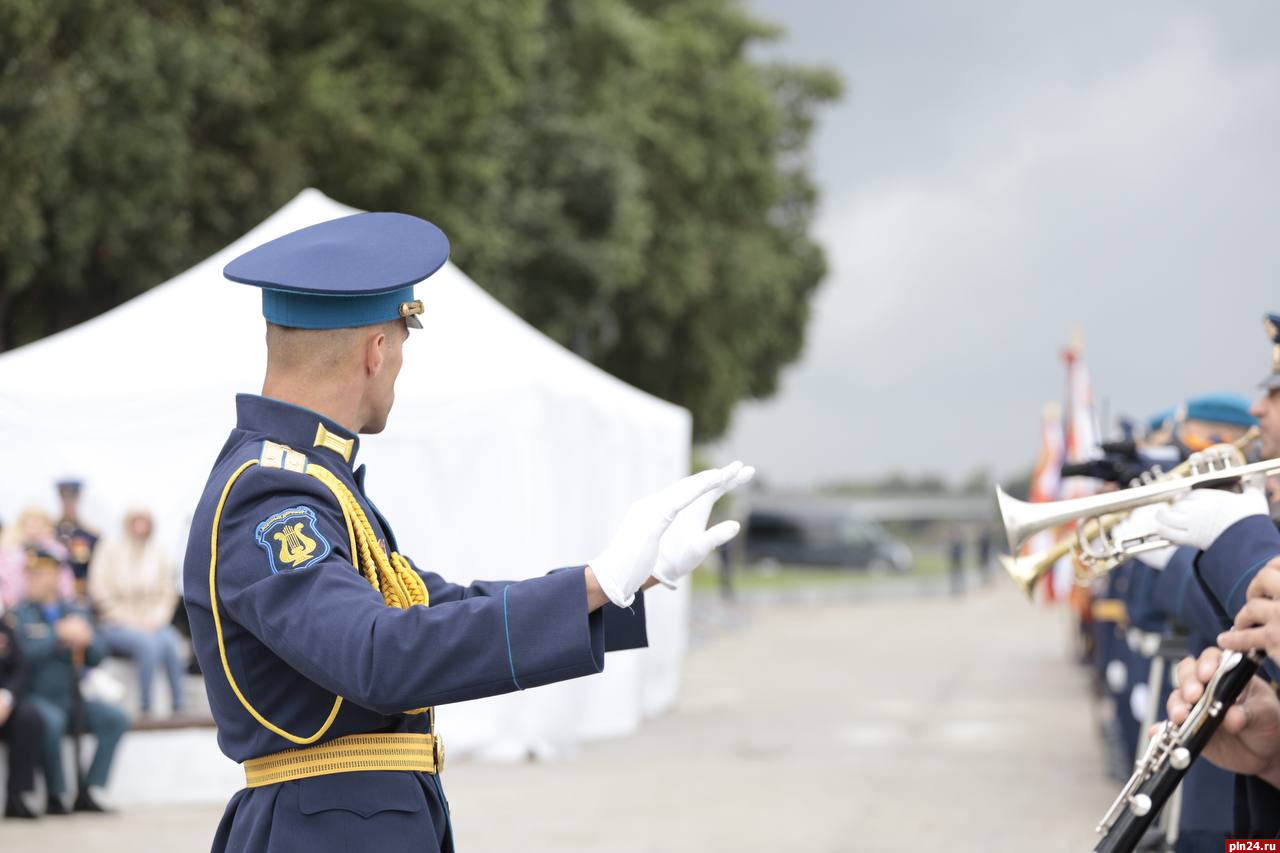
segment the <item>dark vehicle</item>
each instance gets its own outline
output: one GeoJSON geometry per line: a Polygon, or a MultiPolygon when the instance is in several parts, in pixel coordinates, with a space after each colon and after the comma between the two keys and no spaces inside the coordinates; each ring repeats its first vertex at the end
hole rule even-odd
{"type": "Polygon", "coordinates": [[[835,506],[773,506],[753,508],[748,515],[744,546],[747,565],[769,564],[819,566],[881,570],[907,571],[911,568],[912,556],[909,547],[892,537],[879,525],[846,508],[835,506]]]}

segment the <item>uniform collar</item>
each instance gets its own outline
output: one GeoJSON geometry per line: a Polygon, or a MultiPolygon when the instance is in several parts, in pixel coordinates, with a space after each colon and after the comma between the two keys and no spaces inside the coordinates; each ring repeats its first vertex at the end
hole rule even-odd
{"type": "Polygon", "coordinates": [[[337,459],[350,468],[359,449],[359,439],[357,435],[331,419],[304,407],[260,395],[236,394],[237,429],[266,434],[270,438],[304,454],[320,453],[326,458],[337,459]]]}

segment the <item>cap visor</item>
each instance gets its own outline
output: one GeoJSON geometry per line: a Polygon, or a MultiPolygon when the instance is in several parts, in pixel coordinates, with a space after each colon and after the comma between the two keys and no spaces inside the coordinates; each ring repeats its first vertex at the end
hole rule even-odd
{"type": "Polygon", "coordinates": [[[423,328],[421,323],[417,315],[410,315],[404,318],[409,328],[414,329],[419,329],[423,328]]]}

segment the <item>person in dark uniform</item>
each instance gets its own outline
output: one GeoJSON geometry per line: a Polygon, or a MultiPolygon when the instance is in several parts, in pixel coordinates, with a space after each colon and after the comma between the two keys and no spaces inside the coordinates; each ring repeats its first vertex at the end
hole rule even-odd
{"type": "MultiPolygon", "coordinates": [[[[1235,792],[1236,838],[1280,838],[1280,701],[1273,681],[1256,675],[1230,709],[1202,755],[1212,763],[1238,775],[1235,792]]],[[[1199,700],[1218,666],[1223,648],[1243,651],[1265,648],[1272,679],[1280,660],[1280,560],[1272,560],[1251,579],[1247,593],[1248,604],[1239,611],[1233,629],[1218,636],[1217,645],[1209,647],[1197,658],[1187,658],[1178,664],[1178,687],[1168,699],[1169,719],[1175,724],[1182,724],[1194,703],[1199,700]]]]}
{"type": "Polygon", "coordinates": [[[965,550],[964,530],[958,525],[954,525],[950,531],[948,544],[950,591],[953,596],[963,594],[965,585],[964,574],[965,550]]]}
{"type": "Polygon", "coordinates": [[[8,773],[4,814],[8,818],[35,818],[36,814],[24,802],[22,794],[34,788],[35,768],[39,757],[43,731],[42,721],[32,704],[24,698],[27,676],[15,621],[11,614],[0,615],[0,739],[8,745],[8,773]]]}
{"type": "MultiPolygon", "coordinates": [[[[1123,778],[1129,778],[1134,758],[1134,746],[1146,747],[1140,722],[1150,723],[1164,707],[1171,687],[1162,663],[1176,649],[1189,649],[1195,653],[1211,644],[1222,625],[1193,582],[1192,564],[1196,549],[1168,547],[1140,553],[1108,574],[1109,581],[1124,573],[1129,584],[1123,605],[1130,623],[1118,648],[1128,677],[1123,687],[1123,727],[1128,734],[1123,778]],[[1153,671],[1153,655],[1161,656],[1161,666],[1153,671]]],[[[1157,461],[1165,471],[1195,452],[1216,444],[1234,441],[1256,424],[1246,397],[1220,393],[1194,397],[1159,417],[1167,426],[1138,445],[1140,468],[1157,461]]],[[[1233,830],[1234,776],[1205,761],[1194,764],[1181,784],[1182,803],[1178,812],[1177,853],[1218,852],[1233,830]]],[[[1161,507],[1154,505],[1133,510],[1111,533],[1119,542],[1150,535],[1161,507]]]]}
{"type": "MultiPolygon", "coordinates": [[[[1195,489],[1155,513],[1154,532],[1176,544],[1189,546],[1201,552],[1196,559],[1197,576],[1210,600],[1218,610],[1224,627],[1229,624],[1244,603],[1245,590],[1252,578],[1268,560],[1280,553],[1280,533],[1271,517],[1265,483],[1250,482],[1239,492],[1217,489],[1195,489]]],[[[1257,420],[1261,438],[1261,456],[1265,459],[1280,457],[1280,315],[1269,314],[1264,322],[1273,344],[1272,372],[1261,382],[1262,393],[1249,410],[1257,420]]]]}
{"type": "Polygon", "coordinates": [[[991,525],[984,525],[979,532],[976,547],[978,569],[985,584],[990,578],[992,563],[994,534],[991,525]]]}
{"type": "Polygon", "coordinates": [[[27,600],[13,611],[29,674],[29,700],[43,721],[43,763],[48,797],[47,814],[66,814],[64,797],[68,787],[63,766],[62,739],[76,733],[77,723],[98,742],[85,778],[77,781],[78,789],[72,808],[76,811],[99,812],[105,810],[90,791],[91,787],[105,788],[117,746],[129,724],[126,714],[114,705],[81,697],[78,687],[85,668],[99,664],[105,655],[95,634],[88,608],[61,598],[58,593],[59,560],[42,552],[32,552],[27,569],[27,600]]]}
{"type": "Polygon", "coordinates": [[[68,478],[58,481],[56,485],[62,508],[62,514],[56,526],[57,538],[67,550],[67,561],[73,572],[77,595],[84,597],[86,593],[87,575],[99,537],[98,533],[82,523],[79,516],[79,503],[83,484],[80,480],[68,478]]]}
{"type": "MultiPolygon", "coordinates": [[[[1194,655],[1212,644],[1221,624],[1195,580],[1193,562],[1197,552],[1188,547],[1172,547],[1140,553],[1135,559],[1148,569],[1141,610],[1136,618],[1151,630],[1157,630],[1163,621],[1165,638],[1179,636],[1194,655]]],[[[1176,853],[1216,853],[1222,849],[1224,840],[1232,835],[1235,780],[1232,774],[1206,761],[1192,763],[1181,784],[1181,807],[1178,813],[1176,853]]],[[[1147,528],[1157,507],[1146,507],[1132,513],[1131,518],[1135,532],[1147,528]]],[[[1159,696],[1150,697],[1165,709],[1174,683],[1167,678],[1159,696]]]]}
{"type": "Polygon", "coordinates": [[[587,563],[524,581],[453,585],[399,553],[395,533],[365,492],[365,467],[356,465],[361,435],[380,432],[387,422],[405,344],[424,307],[412,288],[446,263],[449,244],[438,228],[414,216],[369,212],[314,225],[265,244],[232,261],[223,272],[231,280],[262,288],[269,358],[262,396],[238,395],[236,424],[219,455],[195,512],[185,562],[185,601],[222,751],[244,765],[247,786],[232,798],[214,837],[213,850],[334,851],[453,851],[448,805],[438,777],[444,755],[431,707],[514,691],[600,672],[608,651],[647,645],[643,590],[657,583],[675,584],[739,530],[736,521],[705,528],[713,500],[752,477],[741,463],[695,475],[633,505],[607,549],[587,563]]]}
{"type": "MultiPolygon", "coordinates": [[[[1280,554],[1280,533],[1271,517],[1265,483],[1249,482],[1239,493],[1216,489],[1197,489],[1156,512],[1154,529],[1159,535],[1193,551],[1192,572],[1205,606],[1213,615],[1208,621],[1222,630],[1234,625],[1236,630],[1220,636],[1196,658],[1187,658],[1178,665],[1180,688],[1172,693],[1167,704],[1170,721],[1181,723],[1209,680],[1220,658],[1220,647],[1245,649],[1261,635],[1247,630],[1259,621],[1256,609],[1266,605],[1251,598],[1270,599],[1270,587],[1263,573],[1280,554]]],[[[1256,678],[1227,716],[1204,755],[1216,765],[1238,774],[1235,799],[1236,837],[1280,837],[1280,708],[1274,689],[1263,678],[1256,678]],[[1278,764],[1274,769],[1267,764],[1272,756],[1278,764]]],[[[1262,458],[1280,457],[1280,315],[1268,314],[1264,322],[1273,346],[1272,367],[1250,412],[1259,420],[1262,458]]],[[[1275,655],[1271,653],[1270,677],[1277,675],[1275,655]]],[[[1280,632],[1280,619],[1269,630],[1280,632]]]]}

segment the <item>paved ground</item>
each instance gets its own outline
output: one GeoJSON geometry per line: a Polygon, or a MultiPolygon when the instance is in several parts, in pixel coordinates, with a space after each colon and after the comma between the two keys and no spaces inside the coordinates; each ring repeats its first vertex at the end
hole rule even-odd
{"type": "MultiPolygon", "coordinates": [[[[888,598],[866,603],[752,605],[740,613],[740,627],[716,630],[690,654],[683,696],[674,712],[649,722],[638,737],[588,745],[574,758],[551,765],[498,766],[454,763],[446,772],[460,847],[467,853],[596,851],[778,851],[825,853],[840,851],[1083,851],[1092,847],[1092,827],[1116,791],[1105,779],[1083,673],[1066,659],[1066,627],[1059,613],[1030,606],[1005,582],[960,600],[888,598]]],[[[221,807],[174,807],[0,827],[0,848],[6,851],[204,851],[221,807]]]]}

